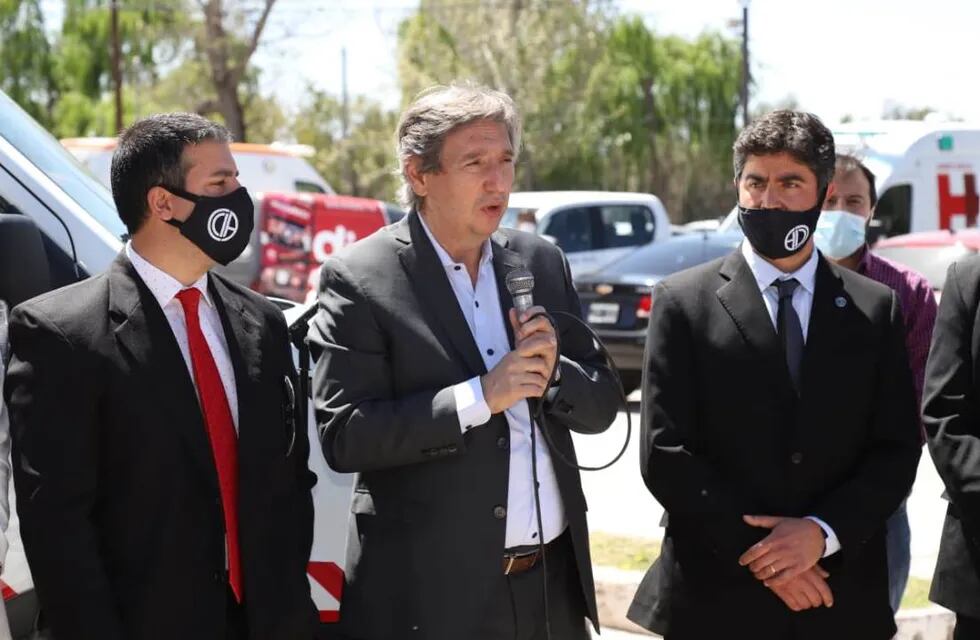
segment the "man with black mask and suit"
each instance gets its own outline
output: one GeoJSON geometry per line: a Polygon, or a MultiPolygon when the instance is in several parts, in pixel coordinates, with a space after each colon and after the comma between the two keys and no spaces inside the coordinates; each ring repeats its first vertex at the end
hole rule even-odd
{"type": "Polygon", "coordinates": [[[812,235],[834,173],[835,153],[832,135],[813,114],[778,110],[754,122],[740,133],[734,148],[735,185],[745,242],[729,256],[665,279],[655,287],[645,360],[640,470],[649,489],[669,513],[662,553],[643,581],[630,610],[630,619],[673,640],[720,638],[886,640],[896,631],[888,598],[885,523],[911,489],[919,453],[918,421],[899,305],[891,289],[830,263],[814,249],[812,235]]]}
{"type": "Polygon", "coordinates": [[[112,163],[112,189],[117,208],[132,237],[106,273],[27,301],[14,309],[9,326],[13,357],[5,391],[9,404],[16,486],[22,536],[42,609],[55,637],[123,640],[312,638],[317,620],[306,572],[312,540],[312,473],[307,469],[308,440],[292,421],[294,373],[284,318],[273,303],[209,271],[216,263],[227,264],[245,249],[253,226],[253,203],[239,180],[226,129],[197,115],[176,113],[142,119],[121,135],[112,163]]]}
{"type": "Polygon", "coordinates": [[[520,120],[511,98],[500,92],[466,85],[430,89],[408,107],[398,126],[398,146],[404,183],[403,201],[412,210],[404,219],[330,257],[323,266],[319,297],[320,309],[310,334],[314,354],[318,355],[313,391],[326,460],[337,471],[358,473],[353,502],[347,582],[342,599],[338,634],[359,640],[585,640],[587,619],[597,623],[584,498],[578,471],[561,460],[575,461],[571,432],[598,433],[614,420],[619,398],[618,383],[590,336],[574,329],[557,333],[540,311],[581,313],[563,252],[535,235],[498,227],[507,207],[520,141],[520,120]],[[518,315],[504,282],[516,269],[531,271],[535,306],[518,315]],[[540,422],[531,409],[539,405],[547,419],[540,422]]]}

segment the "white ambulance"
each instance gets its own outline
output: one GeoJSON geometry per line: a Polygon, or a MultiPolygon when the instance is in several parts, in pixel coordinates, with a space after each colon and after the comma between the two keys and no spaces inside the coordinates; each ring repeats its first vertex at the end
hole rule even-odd
{"type": "MultiPolygon", "coordinates": [[[[116,212],[108,190],[91,176],[60,143],[0,90],[0,239],[9,234],[4,246],[16,246],[16,251],[0,252],[0,296],[13,303],[105,270],[123,247],[120,238],[126,231],[116,212]]],[[[334,474],[326,464],[318,440],[311,408],[306,422],[311,443],[309,464],[319,480],[313,490],[315,512],[313,548],[308,569],[313,598],[325,623],[338,619],[353,476],[334,474]]],[[[0,585],[14,639],[33,637],[38,606],[14,511],[8,531],[9,548],[0,578],[0,585]]],[[[305,309],[285,300],[276,300],[286,315],[287,321],[301,333],[305,309]]]]}

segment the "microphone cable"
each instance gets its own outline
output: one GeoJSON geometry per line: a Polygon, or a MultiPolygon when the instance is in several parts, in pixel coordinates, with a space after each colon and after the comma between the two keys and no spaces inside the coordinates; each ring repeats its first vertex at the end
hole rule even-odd
{"type": "Polygon", "coordinates": [[[553,640],[550,617],[550,602],[548,584],[548,561],[543,530],[543,521],[540,498],[540,485],[537,466],[537,443],[535,421],[543,434],[551,453],[567,466],[578,471],[600,471],[610,467],[621,459],[628,447],[632,431],[631,413],[626,395],[619,375],[611,356],[599,337],[591,327],[574,314],[558,311],[554,312],[554,316],[545,311],[534,314],[524,322],[529,322],[538,317],[545,317],[553,327],[556,340],[556,357],[549,378],[549,388],[554,382],[560,362],[561,349],[560,332],[555,316],[569,318],[587,331],[602,354],[617,384],[622,406],[625,410],[627,425],[626,437],[620,450],[610,462],[599,466],[584,466],[570,460],[557,448],[548,430],[544,407],[544,396],[529,400],[532,418],[530,432],[534,499],[538,541],[538,551],[542,566],[542,585],[546,639],[553,640]]]}

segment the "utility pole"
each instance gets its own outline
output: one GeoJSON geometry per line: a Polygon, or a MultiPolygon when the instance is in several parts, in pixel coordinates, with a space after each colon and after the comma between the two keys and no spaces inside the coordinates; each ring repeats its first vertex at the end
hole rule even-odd
{"type": "Polygon", "coordinates": [[[122,76],[121,63],[121,47],[119,33],[118,0],[110,0],[110,19],[111,59],[112,75],[114,87],[115,119],[115,129],[117,134],[123,130],[122,76]]]}
{"type": "Polygon", "coordinates": [[[743,127],[748,126],[750,118],[749,111],[749,92],[750,72],[748,38],[748,26],[749,6],[750,0],[740,0],[742,11],[742,18],[741,22],[742,30],[742,71],[740,96],[743,118],[743,127]]]}
{"type": "Polygon", "coordinates": [[[347,74],[347,57],[346,46],[341,49],[342,75],[342,137],[346,146],[347,164],[347,172],[350,195],[358,195],[359,188],[356,184],[356,175],[353,162],[353,151],[350,139],[350,125],[349,98],[347,74]]]}

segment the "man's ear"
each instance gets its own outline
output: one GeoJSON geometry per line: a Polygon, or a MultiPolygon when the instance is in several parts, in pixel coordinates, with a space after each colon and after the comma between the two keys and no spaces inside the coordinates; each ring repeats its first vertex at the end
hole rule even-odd
{"type": "Polygon", "coordinates": [[[148,215],[164,221],[169,220],[174,218],[174,213],[173,202],[174,196],[168,191],[162,187],[158,186],[154,186],[147,192],[147,207],[148,215]]]}
{"type": "Polygon", "coordinates": [[[412,156],[405,162],[405,173],[408,179],[410,185],[416,195],[424,198],[427,194],[427,186],[426,181],[427,175],[421,171],[422,161],[420,157],[416,156],[412,156]]]}

